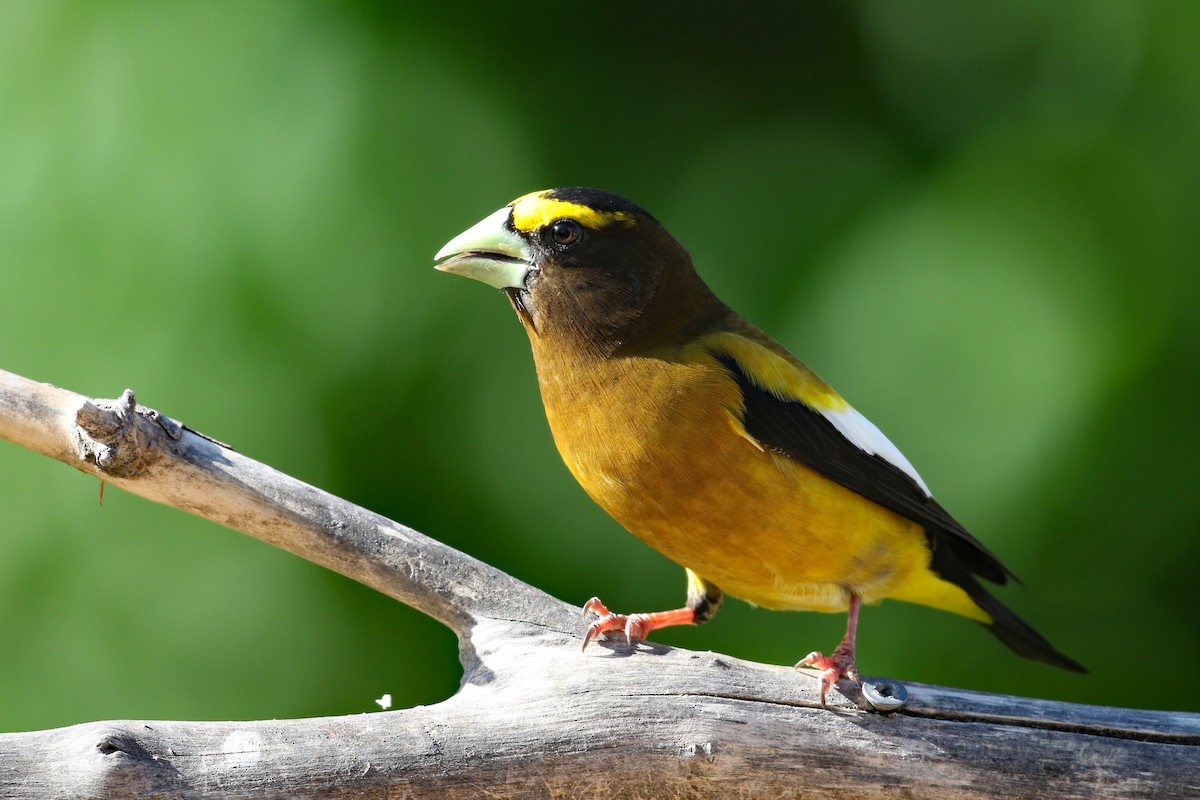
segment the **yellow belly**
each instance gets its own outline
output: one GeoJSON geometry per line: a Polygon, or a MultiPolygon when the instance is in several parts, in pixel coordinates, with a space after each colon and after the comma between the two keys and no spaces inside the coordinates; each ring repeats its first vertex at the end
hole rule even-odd
{"type": "Polygon", "coordinates": [[[869,602],[893,596],[977,617],[981,613],[960,588],[942,581],[928,569],[930,555],[923,528],[783,456],[764,450],[738,430],[740,398],[735,384],[716,361],[675,362],[639,357],[598,361],[585,370],[546,369],[539,359],[539,374],[548,420],[565,463],[589,495],[621,524],[658,551],[734,595],[764,607],[837,611],[847,608],[851,591],[869,602]]]}

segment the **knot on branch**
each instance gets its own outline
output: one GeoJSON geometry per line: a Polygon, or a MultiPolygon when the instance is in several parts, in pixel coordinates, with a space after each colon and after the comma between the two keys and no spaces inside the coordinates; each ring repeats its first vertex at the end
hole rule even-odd
{"type": "MultiPolygon", "coordinates": [[[[61,782],[58,786],[52,783],[43,796],[50,796],[52,787],[60,790],[56,796],[97,797],[182,797],[187,787],[182,785],[177,769],[158,752],[158,733],[146,723],[106,722],[78,726],[64,747],[55,754],[61,782]]],[[[169,755],[177,755],[172,748],[169,755]]]]}
{"type": "Polygon", "coordinates": [[[122,729],[113,729],[102,732],[95,746],[98,753],[102,755],[112,755],[119,754],[136,759],[147,759],[152,757],[150,754],[130,732],[122,729]]]}
{"type": "Polygon", "coordinates": [[[117,400],[94,399],[85,401],[76,412],[75,444],[80,459],[95,465],[102,473],[121,478],[133,478],[140,475],[161,456],[160,440],[164,434],[176,441],[182,436],[182,426],[154,410],[136,404],[134,392],[127,388],[117,400]]]}

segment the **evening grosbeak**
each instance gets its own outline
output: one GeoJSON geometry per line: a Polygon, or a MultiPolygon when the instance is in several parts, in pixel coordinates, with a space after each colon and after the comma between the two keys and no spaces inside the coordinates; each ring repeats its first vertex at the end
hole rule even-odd
{"type": "Polygon", "coordinates": [[[597,635],[621,630],[632,642],[663,626],[703,623],[716,613],[725,591],[761,607],[849,613],[846,635],[829,657],[814,651],[797,664],[821,669],[821,697],[842,676],[856,681],[855,636],[860,604],[894,598],[938,608],[975,619],[1020,655],[1075,672],[1086,671],[989,594],[979,579],[1003,585],[1013,574],[939,505],[911,464],[879,430],[785,348],[726,306],[697,275],[688,252],[646,211],[622,197],[595,189],[572,187],[527,193],[451,240],[436,255],[438,269],[481,281],[506,292],[531,342],[540,390],[554,440],[568,468],[588,494],[626,529],[687,570],[687,601],[679,610],[625,615],[612,613],[595,597],[584,608],[598,616],[585,633],[584,648],[597,635]]]}

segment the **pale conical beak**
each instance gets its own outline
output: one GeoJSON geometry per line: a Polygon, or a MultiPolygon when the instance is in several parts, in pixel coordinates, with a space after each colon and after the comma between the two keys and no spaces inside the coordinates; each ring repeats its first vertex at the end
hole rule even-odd
{"type": "Polygon", "coordinates": [[[511,288],[524,289],[528,274],[533,270],[529,246],[521,237],[507,227],[512,208],[506,206],[485,218],[448,242],[435,256],[435,260],[442,261],[434,266],[442,271],[475,279],[499,289],[511,288]]]}

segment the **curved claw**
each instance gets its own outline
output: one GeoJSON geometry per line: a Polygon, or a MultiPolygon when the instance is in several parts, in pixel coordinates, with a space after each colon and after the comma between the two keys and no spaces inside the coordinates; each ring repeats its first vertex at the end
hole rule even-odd
{"type": "Polygon", "coordinates": [[[601,634],[617,631],[623,632],[630,644],[644,639],[652,627],[649,614],[632,614],[628,615],[612,613],[596,596],[583,605],[583,613],[585,617],[590,613],[595,614],[599,617],[590,624],[585,634],[581,650],[585,650],[594,639],[601,634]]]}
{"type": "Polygon", "coordinates": [[[585,634],[581,649],[581,651],[585,651],[590,643],[600,634],[618,630],[625,630],[625,618],[620,615],[613,614],[598,597],[592,597],[583,605],[583,615],[585,619],[591,613],[599,617],[590,624],[585,634]]]}
{"type": "Polygon", "coordinates": [[[602,617],[607,616],[611,613],[598,597],[594,596],[584,604],[582,611],[582,617],[586,618],[589,613],[594,613],[602,617]]]}
{"type": "Polygon", "coordinates": [[[862,685],[855,663],[853,652],[846,652],[840,645],[831,656],[825,656],[819,651],[813,651],[795,665],[796,668],[811,666],[821,671],[820,678],[820,701],[822,708],[827,707],[826,700],[827,691],[843,678],[848,678],[858,685],[862,685]]]}
{"type": "Polygon", "coordinates": [[[856,593],[849,596],[849,606],[846,632],[842,640],[829,657],[824,656],[820,651],[813,651],[794,666],[798,667],[811,666],[821,670],[820,701],[822,707],[826,708],[826,696],[828,689],[837,683],[843,677],[849,678],[861,687],[862,683],[855,664],[855,640],[861,599],[856,593]]]}
{"type": "Polygon", "coordinates": [[[597,622],[589,626],[584,637],[581,648],[581,652],[585,651],[593,639],[601,632],[599,628],[599,623],[597,622]]]}
{"type": "Polygon", "coordinates": [[[623,614],[612,613],[598,598],[592,597],[584,606],[583,610],[585,618],[590,612],[599,616],[589,627],[584,637],[583,650],[594,639],[601,634],[622,630],[630,644],[645,639],[650,632],[662,627],[686,624],[695,624],[695,610],[689,607],[668,611],[647,613],[623,614]]]}

